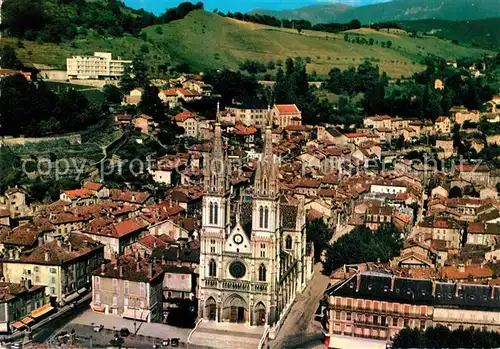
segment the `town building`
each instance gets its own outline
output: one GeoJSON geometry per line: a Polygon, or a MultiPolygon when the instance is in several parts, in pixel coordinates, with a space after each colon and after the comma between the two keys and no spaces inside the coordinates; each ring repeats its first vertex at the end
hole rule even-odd
{"type": "MultiPolygon", "coordinates": [[[[295,199],[291,200],[279,193],[278,164],[273,152],[270,115],[265,129],[263,153],[255,174],[254,187],[253,192],[231,202],[230,171],[227,166],[227,155],[223,152],[221,130],[218,118],[215,125],[213,149],[206,162],[202,211],[200,273],[199,318],[220,322],[245,323],[251,325],[267,325],[271,328],[270,337],[274,338],[282,323],[286,313],[293,303],[296,294],[302,290],[311,275],[312,266],[311,251],[306,243],[305,220],[305,212],[303,201],[295,199]]],[[[285,111],[297,112],[296,106],[289,106],[281,110],[275,105],[275,117],[285,111]]]]}
{"type": "Polygon", "coordinates": [[[20,283],[12,283],[0,282],[0,333],[7,333],[16,329],[21,329],[32,324],[37,320],[38,310],[46,304],[45,291],[45,287],[29,283],[27,279],[22,279],[20,283]]]}
{"type": "Polygon", "coordinates": [[[97,242],[81,234],[71,233],[64,241],[59,239],[49,242],[45,242],[39,238],[37,247],[21,252],[12,250],[7,257],[2,258],[2,270],[6,282],[21,283],[23,279],[27,279],[30,284],[45,286],[45,293],[52,301],[62,304],[70,302],[78,296],[88,292],[91,282],[92,272],[99,267],[104,258],[104,246],[97,242]]]}
{"type": "Polygon", "coordinates": [[[124,318],[128,318],[146,322],[163,322],[163,282],[164,272],[161,265],[155,261],[150,261],[145,258],[131,255],[125,255],[114,263],[103,264],[93,273],[92,280],[92,300],[91,307],[94,311],[109,314],[118,315],[124,318]]]}
{"type": "Polygon", "coordinates": [[[132,60],[123,60],[119,57],[115,60],[112,59],[112,54],[108,52],[94,52],[94,56],[75,56],[66,59],[67,73],[68,79],[74,78],[79,79],[99,79],[104,78],[119,79],[126,66],[132,64],[132,60]]]}
{"type": "Polygon", "coordinates": [[[328,300],[328,307],[323,323],[328,336],[339,335],[377,339],[390,341],[402,328],[415,328],[423,330],[431,326],[443,325],[451,330],[462,328],[476,328],[485,330],[498,331],[500,320],[497,313],[500,309],[500,294],[497,286],[440,282],[427,279],[414,279],[399,277],[383,271],[372,270],[357,273],[342,280],[327,290],[328,300]]]}
{"type": "Polygon", "coordinates": [[[274,105],[272,111],[272,119],[274,124],[278,127],[284,128],[290,125],[298,126],[302,125],[302,113],[295,104],[288,104],[284,105],[274,105]]]}

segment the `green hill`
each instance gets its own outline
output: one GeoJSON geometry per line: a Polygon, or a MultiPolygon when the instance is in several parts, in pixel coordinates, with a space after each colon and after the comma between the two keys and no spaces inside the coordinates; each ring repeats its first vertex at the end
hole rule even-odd
{"type": "MultiPolygon", "coordinates": [[[[357,7],[344,8],[343,10],[339,9],[338,4],[310,6],[292,11],[283,11],[273,12],[273,15],[279,18],[300,19],[310,20],[313,24],[318,23],[346,23],[354,19],[358,19],[364,24],[380,22],[425,19],[468,20],[481,19],[500,16],[500,8],[498,0],[396,0],[394,1],[357,7]],[[284,12],[284,16],[291,15],[295,15],[298,17],[283,17],[281,12],[284,12]]],[[[261,14],[271,14],[264,10],[251,11],[261,14]]]]}
{"type": "Polygon", "coordinates": [[[334,34],[310,31],[300,34],[294,30],[271,27],[236,20],[201,11],[193,11],[182,20],[172,22],[162,26],[162,34],[158,34],[156,28],[150,27],[144,29],[149,39],[168,53],[173,60],[187,63],[197,70],[228,67],[237,68],[239,63],[247,59],[263,62],[282,60],[293,56],[310,57],[311,63],[307,65],[310,72],[314,70],[319,74],[326,74],[334,65],[344,70],[351,64],[357,65],[364,60],[372,58],[388,74],[394,76],[408,75],[420,69],[418,63],[426,54],[433,54],[445,57],[455,57],[479,55],[488,51],[459,46],[434,37],[428,37],[421,39],[413,39],[404,31],[386,33],[361,29],[348,35],[353,40],[357,37],[364,38],[367,42],[371,38],[380,44],[364,45],[344,41],[344,34],[334,34]],[[380,42],[392,41],[391,48],[382,48],[380,42]]]}
{"type": "Polygon", "coordinates": [[[435,20],[430,19],[404,22],[398,24],[405,29],[430,34],[436,36],[471,44],[486,48],[496,49],[500,49],[500,35],[498,35],[500,26],[500,17],[469,21],[457,21],[435,20]]]}
{"type": "Polygon", "coordinates": [[[426,54],[433,54],[444,57],[457,57],[481,55],[489,51],[456,45],[436,37],[412,38],[404,31],[378,31],[367,29],[360,29],[346,33],[350,41],[368,42],[372,39],[373,45],[348,42],[344,41],[344,33],[337,34],[309,31],[299,34],[296,30],[277,28],[225,18],[213,13],[198,10],[190,13],[183,19],[174,21],[167,24],[151,26],[143,29],[139,37],[126,36],[118,38],[104,38],[89,36],[60,44],[40,44],[33,42],[23,41],[20,49],[16,38],[2,38],[3,42],[15,47],[19,57],[25,63],[38,63],[64,66],[66,58],[74,54],[91,54],[95,51],[111,51],[113,55],[131,59],[139,50],[148,52],[148,58],[153,68],[165,63],[176,64],[187,63],[193,71],[202,71],[214,68],[227,68],[237,69],[240,63],[248,59],[265,63],[272,61],[284,60],[288,57],[300,56],[307,59],[309,72],[315,71],[320,75],[326,75],[333,66],[344,69],[351,65],[357,65],[366,59],[370,59],[390,75],[396,77],[407,76],[423,68],[419,63],[426,54]],[[388,41],[392,42],[390,48],[381,46],[388,41]]]}

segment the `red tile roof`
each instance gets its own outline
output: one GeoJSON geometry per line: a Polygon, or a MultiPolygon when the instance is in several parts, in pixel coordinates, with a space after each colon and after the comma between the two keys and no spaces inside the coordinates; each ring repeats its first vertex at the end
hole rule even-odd
{"type": "Polygon", "coordinates": [[[0,218],[9,217],[10,215],[10,214],[9,210],[5,209],[0,209],[0,218]]]}
{"type": "Polygon", "coordinates": [[[84,189],[88,189],[94,191],[98,191],[102,189],[103,185],[104,184],[92,182],[85,182],[83,186],[84,189]]]}
{"type": "Polygon", "coordinates": [[[275,106],[279,113],[287,114],[296,113],[300,113],[300,111],[295,104],[284,104],[282,105],[277,105],[275,106]]]}
{"type": "Polygon", "coordinates": [[[456,170],[462,172],[489,172],[490,170],[487,165],[474,165],[460,164],[456,164],[455,167],[456,170]]]}
{"type": "Polygon", "coordinates": [[[65,191],[63,192],[68,196],[70,200],[83,199],[93,197],[94,195],[89,189],[83,188],[82,189],[78,189],[65,191]]]}
{"type": "Polygon", "coordinates": [[[113,224],[114,233],[115,236],[120,237],[133,233],[146,227],[147,225],[144,223],[140,222],[135,218],[132,218],[119,222],[113,224]]]}
{"type": "Polygon", "coordinates": [[[345,134],[346,137],[351,138],[358,138],[365,137],[367,136],[363,133],[359,133],[360,132],[356,133],[349,133],[345,134]]]}
{"type": "Polygon", "coordinates": [[[493,277],[494,273],[492,269],[485,265],[480,265],[475,264],[475,265],[464,265],[464,271],[459,271],[459,267],[455,266],[445,267],[441,268],[441,277],[451,279],[468,279],[470,274],[474,278],[489,278],[493,277]]]}
{"type": "Polygon", "coordinates": [[[195,115],[189,112],[188,112],[184,111],[186,112],[182,112],[176,115],[175,114],[174,121],[179,122],[183,122],[186,120],[190,118],[195,118],[195,115]]]}

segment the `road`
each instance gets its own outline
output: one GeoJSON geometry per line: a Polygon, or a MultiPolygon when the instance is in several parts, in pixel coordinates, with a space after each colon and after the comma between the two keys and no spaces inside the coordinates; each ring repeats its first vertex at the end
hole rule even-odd
{"type": "Polygon", "coordinates": [[[312,278],[308,283],[302,294],[297,295],[291,310],[277,336],[271,343],[271,349],[286,349],[311,347],[318,344],[322,338],[322,334],[318,329],[313,327],[315,313],[317,309],[330,280],[329,278],[321,273],[322,268],[321,264],[317,264],[312,278]]]}

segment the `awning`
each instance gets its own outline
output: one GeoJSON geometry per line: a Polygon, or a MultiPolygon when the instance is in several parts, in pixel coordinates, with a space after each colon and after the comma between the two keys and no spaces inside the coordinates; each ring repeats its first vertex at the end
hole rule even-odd
{"type": "Polygon", "coordinates": [[[87,292],[87,288],[84,287],[82,288],[77,291],[79,295],[80,294],[81,295],[86,293],[87,292]]]}
{"type": "Polygon", "coordinates": [[[80,294],[77,292],[75,292],[71,294],[63,299],[65,301],[63,302],[69,303],[75,300],[80,297],[80,294]]]}
{"type": "Polygon", "coordinates": [[[34,320],[34,319],[28,316],[21,320],[21,322],[22,322],[27,325],[28,325],[36,320],[34,320]]]}
{"type": "Polygon", "coordinates": [[[50,304],[46,304],[31,312],[31,317],[36,318],[40,317],[46,314],[54,309],[50,304]]]}
{"type": "Polygon", "coordinates": [[[93,311],[100,312],[105,312],[106,307],[103,305],[95,305],[91,304],[91,307],[93,311]]]}
{"type": "Polygon", "coordinates": [[[13,322],[12,325],[14,328],[19,329],[23,328],[26,325],[20,321],[15,321],[17,322],[13,322]]]}
{"type": "Polygon", "coordinates": [[[149,310],[137,309],[131,309],[129,308],[123,312],[121,316],[125,318],[135,319],[141,321],[147,321],[150,312],[149,310]]]}

